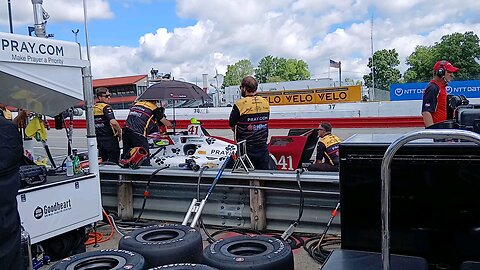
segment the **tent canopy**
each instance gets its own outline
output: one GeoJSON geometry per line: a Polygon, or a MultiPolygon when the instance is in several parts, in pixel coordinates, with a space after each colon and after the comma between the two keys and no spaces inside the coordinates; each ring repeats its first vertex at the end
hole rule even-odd
{"type": "Polygon", "coordinates": [[[88,61],[82,60],[80,56],[80,49],[77,43],[53,40],[42,38],[17,35],[0,32],[0,103],[50,116],[54,116],[67,109],[78,104],[83,98],[82,68],[89,65],[88,61]]]}

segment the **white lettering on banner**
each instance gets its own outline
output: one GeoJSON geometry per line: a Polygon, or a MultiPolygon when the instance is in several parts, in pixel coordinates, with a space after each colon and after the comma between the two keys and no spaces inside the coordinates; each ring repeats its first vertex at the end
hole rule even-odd
{"type": "Polygon", "coordinates": [[[411,89],[407,89],[397,88],[395,90],[395,95],[397,96],[401,96],[405,94],[405,95],[412,94],[423,94],[424,89],[418,88],[420,89],[414,89],[416,88],[411,89]]]}

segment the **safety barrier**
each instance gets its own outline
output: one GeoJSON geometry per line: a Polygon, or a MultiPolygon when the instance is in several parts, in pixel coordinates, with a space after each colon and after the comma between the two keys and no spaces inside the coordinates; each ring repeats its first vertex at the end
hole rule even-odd
{"type": "MultiPolygon", "coordinates": [[[[295,172],[271,171],[260,171],[247,174],[224,172],[202,213],[202,218],[206,224],[225,226],[242,226],[260,229],[284,230],[298,217],[299,201],[299,191],[297,185],[295,172]],[[263,201],[265,205],[258,205],[254,202],[263,201]]],[[[182,222],[191,202],[192,198],[196,198],[197,182],[199,173],[187,170],[166,169],[161,171],[153,177],[149,184],[148,195],[143,212],[141,210],[147,185],[154,168],[141,168],[137,170],[122,169],[117,166],[107,165],[100,167],[103,206],[108,211],[118,212],[119,216],[124,219],[134,219],[142,212],[142,218],[165,221],[182,222]]],[[[339,173],[324,173],[304,172],[300,177],[305,201],[303,216],[297,231],[302,232],[319,233],[329,219],[332,211],[339,200],[339,173]]],[[[204,171],[200,192],[200,197],[204,194],[218,171],[213,169],[204,171]]],[[[334,220],[332,227],[332,232],[340,232],[340,218],[334,220]]]]}
{"type": "MultiPolygon", "coordinates": [[[[320,122],[329,122],[336,128],[393,128],[420,127],[424,126],[422,117],[407,116],[399,117],[362,117],[340,118],[302,118],[280,119],[270,119],[269,126],[271,129],[296,128],[316,128],[320,122]]],[[[206,129],[229,129],[228,120],[203,120],[198,118],[206,129]]],[[[73,124],[74,128],[86,129],[86,121],[83,119],[74,119],[73,124]]],[[[178,130],[179,129],[184,129],[189,125],[190,121],[188,120],[176,120],[178,130]]],[[[123,126],[125,120],[118,120],[121,126],[123,126]]],[[[53,120],[49,120],[50,126],[54,126],[53,120]]]]}

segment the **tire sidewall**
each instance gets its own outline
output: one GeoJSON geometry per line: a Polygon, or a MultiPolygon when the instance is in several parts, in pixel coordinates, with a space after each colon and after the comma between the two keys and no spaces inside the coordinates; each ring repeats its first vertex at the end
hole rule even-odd
{"type": "Polygon", "coordinates": [[[145,258],[146,266],[151,268],[163,265],[177,263],[200,263],[202,260],[203,244],[200,232],[194,228],[177,224],[162,224],[145,227],[135,230],[124,236],[119,243],[119,249],[129,250],[140,254],[145,258]],[[147,238],[163,233],[172,233],[177,235],[170,239],[159,241],[151,241],[147,238]]]}
{"type": "Polygon", "coordinates": [[[226,269],[231,270],[253,269],[260,270],[267,270],[271,269],[278,270],[290,270],[294,269],[293,253],[290,246],[279,239],[269,236],[255,235],[253,236],[237,236],[217,241],[208,246],[204,251],[204,263],[208,265],[222,270],[226,269]],[[229,252],[228,248],[240,243],[251,243],[262,244],[266,249],[265,251],[257,255],[247,256],[236,255],[229,252]]]}
{"type": "Polygon", "coordinates": [[[143,270],[145,265],[145,261],[143,257],[139,254],[134,252],[122,250],[110,249],[106,249],[104,250],[100,250],[82,253],[68,257],[58,262],[49,269],[52,270],[66,270],[75,269],[76,265],[101,258],[106,259],[108,258],[119,262],[119,265],[113,269],[143,270]]]}

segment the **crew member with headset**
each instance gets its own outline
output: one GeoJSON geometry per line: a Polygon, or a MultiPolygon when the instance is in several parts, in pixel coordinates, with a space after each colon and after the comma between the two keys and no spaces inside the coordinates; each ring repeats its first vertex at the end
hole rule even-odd
{"type": "Polygon", "coordinates": [[[321,123],[318,130],[320,138],[318,142],[317,147],[316,161],[308,167],[308,171],[316,171],[339,172],[339,146],[341,142],[340,138],[335,135],[331,134],[332,128],[331,123],[321,123]]]}
{"type": "MultiPolygon", "coordinates": [[[[147,135],[158,130],[158,126],[162,124],[170,128],[172,125],[170,121],[166,119],[164,107],[158,107],[155,100],[140,100],[131,107],[124,127],[123,142],[123,158],[128,158],[129,152],[133,147],[144,147],[149,155],[149,145],[148,144],[147,135]]],[[[148,155],[141,165],[150,165],[150,160],[148,155]]]]}
{"type": "Polygon", "coordinates": [[[109,105],[108,101],[111,96],[108,89],[104,87],[96,88],[96,95],[98,100],[95,104],[93,109],[94,113],[95,129],[97,141],[98,155],[101,157],[103,162],[113,162],[118,164],[120,156],[120,150],[119,143],[122,139],[122,131],[118,122],[116,121],[112,107],[109,105]]]}
{"type": "Polygon", "coordinates": [[[442,60],[436,62],[433,68],[433,79],[429,83],[423,93],[422,110],[422,115],[425,127],[428,127],[434,124],[447,120],[447,95],[446,88],[447,84],[453,80],[453,73],[457,72],[459,69],[446,60],[442,60]]]}
{"type": "Polygon", "coordinates": [[[21,235],[20,218],[16,198],[20,184],[19,166],[21,165],[23,153],[23,147],[22,138],[15,124],[4,117],[3,110],[0,110],[0,149],[1,153],[7,153],[0,160],[0,269],[24,270],[25,266],[21,252],[21,235]]]}

